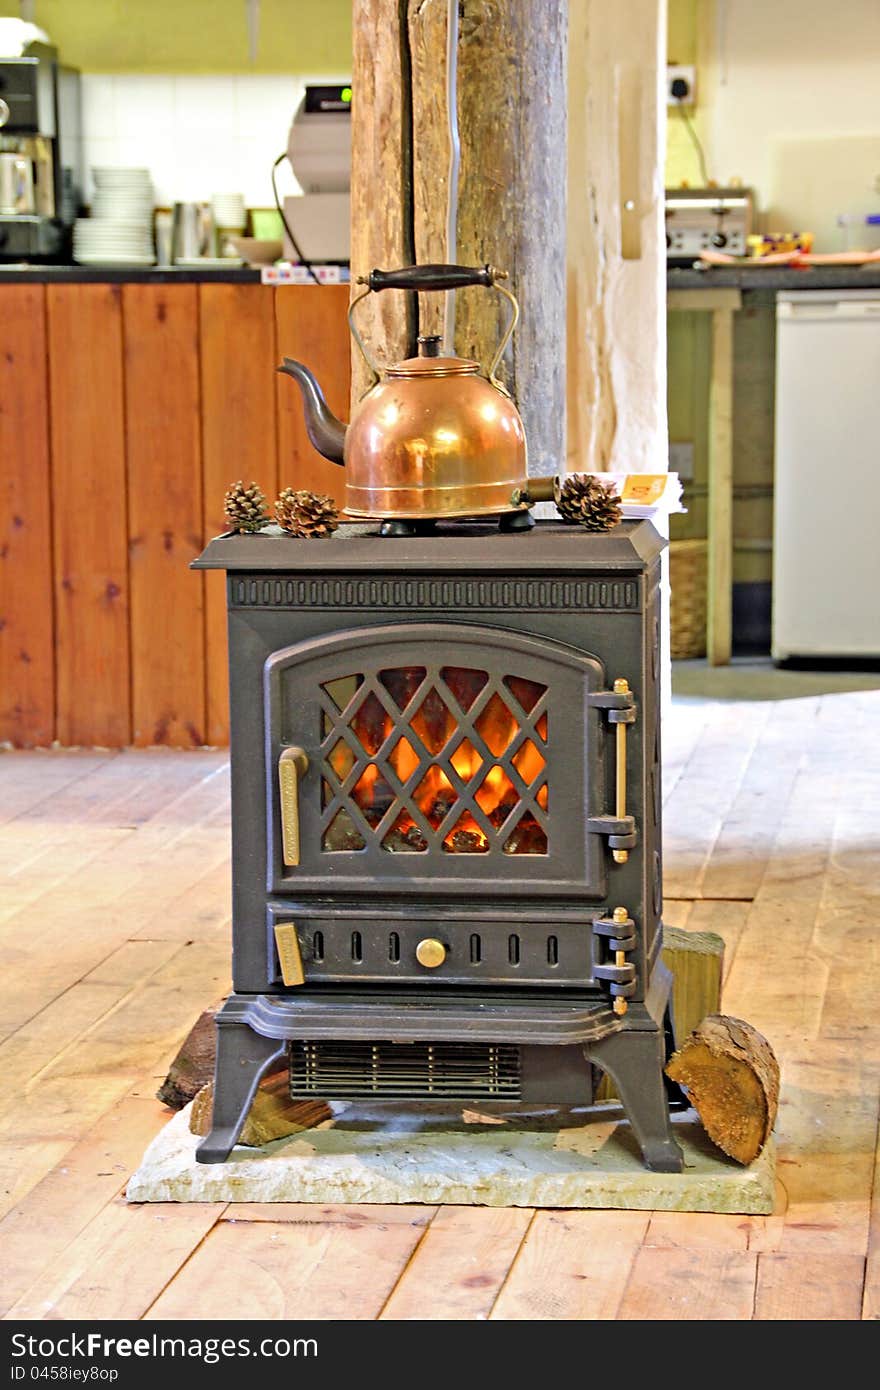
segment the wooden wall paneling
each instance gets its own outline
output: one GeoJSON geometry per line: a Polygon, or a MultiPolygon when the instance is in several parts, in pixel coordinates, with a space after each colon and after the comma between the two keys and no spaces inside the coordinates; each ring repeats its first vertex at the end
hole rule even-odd
{"type": "MultiPolygon", "coordinates": [[[[333,411],[343,420],[348,420],[350,384],[350,346],[347,316],[349,289],[346,285],[284,286],[275,290],[276,340],[279,361],[284,355],[302,361],[313,370],[333,411]]],[[[344,473],[340,467],[324,459],[310,444],[306,433],[301,396],[296,382],[279,374],[277,385],[279,487],[291,486],[328,494],[340,505],[344,502],[344,473]]]]}
{"type": "Polygon", "coordinates": [[[94,284],[48,285],[46,292],[49,361],[56,636],[56,738],[65,745],[123,746],[130,741],[128,584],[121,290],[118,285],[94,284]]]}
{"type": "Polygon", "coordinates": [[[198,295],[196,285],[131,284],[123,289],[126,427],[131,608],[132,730],[135,745],[195,746],[205,742],[204,602],[202,576],[189,571],[189,562],[201,552],[202,526],[198,295]]]}
{"type": "MultiPolygon", "coordinates": [[[[276,348],[273,289],[260,285],[202,284],[199,289],[204,540],[226,530],[222,499],[228,486],[238,478],[259,483],[265,493],[270,511],[278,490],[275,391],[276,348]]],[[[225,574],[209,571],[205,576],[206,740],[211,745],[227,744],[229,737],[225,574]]]]}
{"type": "Polygon", "coordinates": [[[0,739],[19,747],[49,745],[54,737],[54,680],[48,391],[46,355],[45,288],[41,285],[15,284],[4,287],[3,312],[0,322],[0,615],[0,739]]]}

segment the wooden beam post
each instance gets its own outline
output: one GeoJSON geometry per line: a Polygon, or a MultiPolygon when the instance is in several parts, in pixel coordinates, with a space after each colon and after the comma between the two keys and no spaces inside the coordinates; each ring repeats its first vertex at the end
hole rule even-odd
{"type": "Polygon", "coordinates": [[[732,643],[733,466],[732,418],[733,412],[733,308],[714,308],[712,316],[712,359],[710,393],[710,419],[708,497],[708,614],[707,649],[710,665],[722,665],[730,662],[732,643]]]}
{"type": "MultiPolygon", "coordinates": [[[[408,0],[353,0],[351,231],[351,298],[362,292],[355,279],[377,266],[387,268],[410,264],[414,259],[412,220],[412,127],[407,18],[408,0]]],[[[413,350],[415,334],[414,296],[387,292],[371,296],[360,306],[358,322],[363,339],[379,360],[396,361],[413,350]]],[[[352,343],[352,407],[369,387],[369,372],[356,344],[352,343]]]]}
{"type": "MultiPolygon", "coordinates": [[[[501,372],[524,417],[529,447],[530,474],[556,472],[563,463],[565,418],[565,270],[567,6],[564,0],[517,0],[516,5],[493,5],[480,0],[461,0],[458,45],[458,109],[461,149],[456,260],[460,263],[490,263],[509,271],[508,285],[521,300],[522,318],[501,372]]],[[[396,6],[376,0],[354,0],[352,235],[352,279],[378,265],[447,260],[445,235],[449,157],[446,106],[446,0],[399,0],[396,6]]],[[[456,352],[488,362],[506,317],[499,295],[472,288],[456,295],[456,352]]],[[[395,360],[411,346],[414,324],[398,291],[368,299],[360,310],[368,344],[380,359],[395,360]]],[[[442,295],[419,295],[418,326],[422,332],[439,332],[443,316],[442,295]]],[[[357,355],[353,362],[353,399],[358,399],[367,382],[357,355]]]]}

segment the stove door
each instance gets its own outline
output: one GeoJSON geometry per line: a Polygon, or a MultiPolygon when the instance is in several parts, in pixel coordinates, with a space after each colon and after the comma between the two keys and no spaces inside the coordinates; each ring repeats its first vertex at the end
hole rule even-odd
{"type": "Polygon", "coordinates": [[[275,653],[265,664],[269,853],[268,887],[274,892],[393,893],[468,895],[566,894],[600,900],[605,895],[605,850],[602,838],[588,830],[587,819],[606,812],[610,778],[604,753],[611,745],[600,710],[588,704],[588,695],[605,687],[605,672],[595,657],[551,641],[489,627],[432,622],[357,629],[303,642],[275,653]]]}

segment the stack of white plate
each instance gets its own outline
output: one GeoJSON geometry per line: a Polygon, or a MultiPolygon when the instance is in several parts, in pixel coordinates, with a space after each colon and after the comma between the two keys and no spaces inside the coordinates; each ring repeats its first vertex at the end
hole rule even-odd
{"type": "Polygon", "coordinates": [[[119,265],[146,266],[156,264],[151,231],[140,222],[109,219],[79,219],[74,223],[73,242],[73,257],[77,263],[85,265],[119,265]]]}
{"type": "Polygon", "coordinates": [[[81,264],[151,265],[155,263],[153,232],[154,197],[149,171],[142,168],[103,167],[92,169],[95,189],[90,218],[77,220],[74,227],[73,246],[74,259],[81,264]]]}
{"type": "Polygon", "coordinates": [[[243,232],[246,225],[247,216],[244,196],[240,193],[220,193],[211,194],[211,208],[214,227],[225,232],[243,232]]]}

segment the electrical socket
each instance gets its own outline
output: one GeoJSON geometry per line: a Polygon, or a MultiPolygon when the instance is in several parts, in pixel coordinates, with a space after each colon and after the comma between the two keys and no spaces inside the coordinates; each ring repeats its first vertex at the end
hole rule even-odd
{"type": "Polygon", "coordinates": [[[667,66],[666,75],[667,104],[671,106],[694,105],[695,101],[696,80],[695,65],[675,65],[671,64],[667,66]],[[687,92],[682,96],[675,96],[672,90],[673,82],[684,81],[687,85],[687,92]]]}

